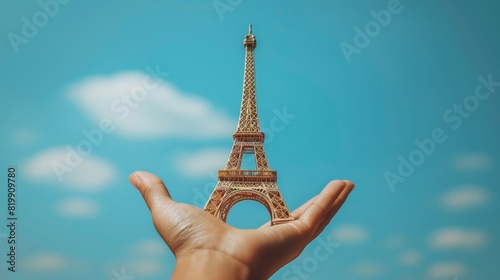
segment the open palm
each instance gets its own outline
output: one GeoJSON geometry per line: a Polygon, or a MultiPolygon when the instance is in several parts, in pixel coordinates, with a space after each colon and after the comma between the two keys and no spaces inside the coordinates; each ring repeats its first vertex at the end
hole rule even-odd
{"type": "Polygon", "coordinates": [[[292,215],[296,220],[288,223],[272,226],[269,223],[256,230],[242,230],[230,226],[204,211],[194,206],[173,201],[162,181],[154,175],[146,172],[139,171],[130,175],[130,181],[141,193],[152,214],[153,222],[158,232],[177,258],[177,267],[172,278],[186,279],[186,275],[201,275],[204,265],[200,260],[210,267],[215,270],[204,276],[203,279],[232,279],[266,279],[276,272],[281,267],[295,258],[300,254],[307,244],[320,234],[342,205],[355,185],[348,181],[332,181],[324,188],[322,192],[294,211],[292,215]],[[237,275],[229,275],[231,268],[239,267],[237,275]]]}

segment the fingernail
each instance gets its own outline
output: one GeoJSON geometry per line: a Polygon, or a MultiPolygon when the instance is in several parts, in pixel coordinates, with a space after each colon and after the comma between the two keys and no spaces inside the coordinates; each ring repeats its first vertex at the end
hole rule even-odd
{"type": "Polygon", "coordinates": [[[140,173],[141,172],[133,172],[129,177],[130,182],[138,189],[142,181],[142,177],[140,173]]]}

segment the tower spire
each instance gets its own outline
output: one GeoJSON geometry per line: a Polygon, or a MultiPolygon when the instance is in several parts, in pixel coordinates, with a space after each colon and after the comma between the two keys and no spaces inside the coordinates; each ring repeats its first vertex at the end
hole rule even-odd
{"type": "Polygon", "coordinates": [[[208,212],[225,222],[228,213],[232,206],[243,200],[253,200],[259,202],[265,206],[271,215],[271,224],[273,225],[294,220],[289,211],[282,197],[277,185],[277,172],[269,168],[264,148],[264,135],[260,130],[257,112],[254,61],[254,50],[256,46],[256,40],[252,32],[252,26],[249,24],[249,31],[242,42],[246,50],[242,99],[239,120],[237,130],[233,135],[234,143],[226,165],[225,169],[219,170],[218,175],[219,180],[204,209],[208,212]],[[255,161],[255,170],[241,170],[241,166],[243,154],[253,154],[255,161]]]}
{"type": "Polygon", "coordinates": [[[252,26],[250,23],[249,28],[249,33],[244,37],[243,44],[246,50],[245,60],[244,77],[242,100],[238,125],[236,133],[259,133],[260,130],[257,112],[256,99],[256,88],[254,64],[254,50],[256,47],[257,42],[254,35],[252,33],[252,26]]]}

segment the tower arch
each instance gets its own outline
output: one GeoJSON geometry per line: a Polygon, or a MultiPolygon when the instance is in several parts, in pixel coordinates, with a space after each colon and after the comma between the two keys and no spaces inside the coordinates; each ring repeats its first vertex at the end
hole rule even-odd
{"type": "Polygon", "coordinates": [[[220,219],[226,223],[227,216],[231,208],[240,202],[247,200],[250,200],[258,202],[266,208],[270,216],[270,219],[273,220],[274,218],[271,204],[272,203],[267,196],[263,195],[257,191],[250,189],[251,190],[240,191],[234,192],[228,195],[222,200],[216,213],[216,217],[220,219]]]}

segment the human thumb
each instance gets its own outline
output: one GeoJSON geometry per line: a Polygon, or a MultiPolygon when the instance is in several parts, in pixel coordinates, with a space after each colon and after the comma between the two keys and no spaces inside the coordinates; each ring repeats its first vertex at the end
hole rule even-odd
{"type": "Polygon", "coordinates": [[[141,171],[136,171],[129,176],[130,182],[139,190],[145,201],[150,211],[159,206],[165,206],[166,204],[175,203],[172,199],[167,189],[161,179],[153,174],[147,172],[141,171]]]}

